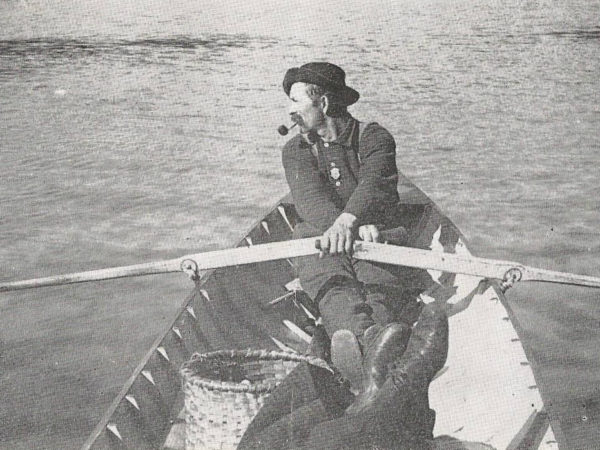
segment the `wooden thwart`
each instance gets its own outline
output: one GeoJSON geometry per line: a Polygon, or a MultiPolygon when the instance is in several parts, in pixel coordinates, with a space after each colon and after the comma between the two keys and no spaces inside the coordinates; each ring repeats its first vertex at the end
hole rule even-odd
{"type": "MultiPolygon", "coordinates": [[[[177,272],[196,273],[200,271],[239,265],[306,256],[319,254],[315,238],[302,239],[271,243],[193,254],[170,260],[96,270],[14,282],[0,283],[0,292],[77,283],[146,275],[177,272]]],[[[600,278],[548,270],[531,267],[515,262],[488,259],[392,245],[357,241],[354,246],[354,258],[382,263],[475,276],[485,278],[512,281],[539,281],[593,287],[600,287],[600,278]]]]}

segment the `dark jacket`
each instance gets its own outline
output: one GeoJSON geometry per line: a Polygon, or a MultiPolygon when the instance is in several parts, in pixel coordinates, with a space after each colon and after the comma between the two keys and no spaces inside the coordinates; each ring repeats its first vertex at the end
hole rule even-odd
{"type": "Polygon", "coordinates": [[[301,135],[297,135],[286,143],[283,149],[282,158],[286,176],[297,210],[301,218],[323,231],[330,227],[338,216],[343,212],[351,213],[358,218],[359,225],[372,224],[385,228],[395,227],[395,207],[399,200],[397,191],[398,173],[396,162],[396,145],[393,137],[387,130],[376,123],[365,124],[359,139],[359,122],[352,118],[347,128],[337,140],[328,144],[319,140],[316,144],[318,148],[318,158],[311,151],[311,145],[301,135]]]}

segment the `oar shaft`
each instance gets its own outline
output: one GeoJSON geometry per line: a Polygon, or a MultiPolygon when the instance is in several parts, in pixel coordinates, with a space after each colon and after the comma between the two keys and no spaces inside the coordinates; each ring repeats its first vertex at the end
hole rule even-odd
{"type": "Polygon", "coordinates": [[[524,266],[525,271],[523,275],[522,281],[535,281],[550,282],[562,284],[575,285],[600,288],[600,278],[589,276],[547,270],[524,266]]]}
{"type": "Polygon", "coordinates": [[[512,268],[520,265],[514,262],[490,260],[474,257],[470,255],[460,255],[408,247],[404,247],[365,242],[356,242],[355,247],[355,257],[380,263],[399,265],[417,268],[476,276],[481,278],[502,279],[507,271],[512,268]]]}
{"type": "Polygon", "coordinates": [[[301,239],[262,244],[223,250],[212,251],[184,256],[180,260],[192,260],[196,262],[199,270],[205,270],[254,263],[319,254],[319,250],[315,246],[316,238],[301,239]]]}
{"type": "Polygon", "coordinates": [[[0,283],[0,292],[28,289],[33,288],[63,285],[128,277],[175,272],[180,270],[179,266],[175,266],[174,261],[162,261],[160,262],[150,263],[88,271],[33,279],[13,282],[0,283]]]}

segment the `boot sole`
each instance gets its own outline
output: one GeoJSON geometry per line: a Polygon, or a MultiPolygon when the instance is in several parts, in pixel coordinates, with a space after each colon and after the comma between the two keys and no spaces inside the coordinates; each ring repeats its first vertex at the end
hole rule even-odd
{"type": "Polygon", "coordinates": [[[350,330],[338,330],[333,335],[331,342],[331,359],[334,366],[340,372],[343,377],[349,381],[351,391],[356,395],[359,393],[363,385],[362,355],[358,341],[355,335],[350,330]]]}

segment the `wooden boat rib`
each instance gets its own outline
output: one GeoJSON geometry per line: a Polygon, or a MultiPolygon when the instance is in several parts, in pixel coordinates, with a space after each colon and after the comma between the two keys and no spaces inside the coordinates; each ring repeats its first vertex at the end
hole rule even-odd
{"type": "MultiPolygon", "coordinates": [[[[288,349],[303,352],[310,337],[301,329],[307,315],[316,314],[305,294],[299,290],[292,261],[285,259],[210,270],[196,280],[196,287],[179,309],[175,318],[138,365],[85,443],[82,449],[149,448],[183,448],[183,399],[179,369],[194,353],[222,349],[288,349]]],[[[418,288],[420,299],[425,302],[444,302],[450,310],[450,345],[447,363],[430,386],[431,407],[436,410],[435,434],[440,440],[481,443],[496,449],[558,449],[555,436],[562,437],[557,424],[549,419],[529,361],[517,333],[518,324],[498,286],[492,286],[477,294],[478,277],[406,268],[406,285],[418,288]]],[[[405,206],[406,226],[411,236],[411,245],[447,252],[469,254],[460,232],[421,191],[413,187],[405,206]]],[[[256,223],[237,246],[243,246],[288,240],[298,218],[290,197],[286,196],[263,218],[256,223]]]]}

